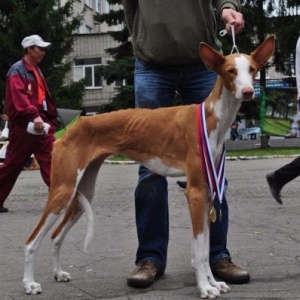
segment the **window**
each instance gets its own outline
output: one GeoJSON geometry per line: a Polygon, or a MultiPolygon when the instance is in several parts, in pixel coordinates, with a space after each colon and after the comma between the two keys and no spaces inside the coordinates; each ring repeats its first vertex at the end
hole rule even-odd
{"type": "Polygon", "coordinates": [[[96,0],[95,7],[96,12],[100,14],[109,13],[110,9],[110,5],[107,1],[103,0],[96,0]]]}
{"type": "Polygon", "coordinates": [[[123,79],[119,78],[115,80],[115,86],[117,87],[121,87],[126,85],[125,80],[126,79],[123,79]]]}
{"type": "Polygon", "coordinates": [[[93,31],[93,30],[90,26],[86,25],[85,26],[85,33],[92,33],[93,31]]]}
{"type": "Polygon", "coordinates": [[[104,11],[102,12],[107,13],[109,13],[110,9],[110,6],[108,2],[106,1],[105,0],[104,11]]]}
{"type": "Polygon", "coordinates": [[[100,15],[102,11],[101,7],[101,4],[102,0],[96,0],[96,13],[97,11],[100,15]]]}
{"type": "Polygon", "coordinates": [[[92,0],[85,0],[85,4],[90,7],[92,7],[92,0]]]}
{"type": "Polygon", "coordinates": [[[102,86],[102,79],[100,69],[102,62],[101,58],[88,58],[86,59],[75,59],[74,62],[75,66],[74,67],[74,81],[78,81],[84,78],[85,78],[86,82],[86,88],[90,89],[95,88],[101,88],[102,86]]]}

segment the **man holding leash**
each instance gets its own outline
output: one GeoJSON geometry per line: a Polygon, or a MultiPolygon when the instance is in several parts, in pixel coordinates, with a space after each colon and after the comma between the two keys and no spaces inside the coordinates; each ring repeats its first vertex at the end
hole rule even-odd
{"type": "MultiPolygon", "coordinates": [[[[244,26],[243,16],[240,12],[240,1],[228,0],[219,1],[185,0],[166,1],[156,0],[123,0],[126,22],[131,35],[133,48],[136,59],[135,64],[135,99],[137,107],[153,108],[173,106],[175,96],[178,92],[184,104],[200,103],[204,101],[212,89],[216,80],[217,75],[205,67],[199,56],[199,42],[205,42],[217,51],[221,51],[221,44],[217,37],[217,29],[216,18],[223,20],[230,35],[229,25],[233,25],[236,33],[241,32],[244,26]]],[[[168,199],[168,187],[166,178],[153,173],[144,167],[140,165],[138,185],[135,192],[136,220],[138,238],[139,244],[136,256],[136,267],[129,275],[127,279],[128,286],[148,288],[156,278],[164,274],[167,263],[167,252],[169,236],[168,199]]],[[[221,208],[219,201],[215,199],[214,204],[217,212],[221,211],[216,221],[211,224],[210,262],[213,273],[226,282],[239,284],[246,283],[251,279],[247,271],[235,265],[231,260],[230,254],[227,248],[228,210],[226,198],[224,197],[221,208]]]]}
{"type": "Polygon", "coordinates": [[[37,35],[32,35],[24,38],[21,44],[24,50],[24,54],[23,58],[14,64],[7,73],[6,84],[6,111],[10,121],[9,143],[7,148],[6,157],[0,171],[0,213],[8,212],[7,208],[3,206],[4,202],[8,196],[12,189],[28,158],[29,158],[33,153],[39,164],[42,177],[45,183],[49,186],[50,182],[50,173],[52,145],[55,140],[54,134],[57,123],[57,112],[56,105],[51,96],[43,75],[38,65],[42,60],[45,54],[45,50],[51,46],[51,43],[43,41],[41,37],[37,35]]]}

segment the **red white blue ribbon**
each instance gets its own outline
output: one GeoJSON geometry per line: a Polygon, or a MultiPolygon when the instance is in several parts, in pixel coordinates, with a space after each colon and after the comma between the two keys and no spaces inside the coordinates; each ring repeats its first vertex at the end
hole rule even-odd
{"type": "Polygon", "coordinates": [[[199,137],[198,141],[202,164],[202,171],[207,182],[211,193],[214,200],[215,196],[217,196],[221,204],[222,202],[225,186],[225,166],[226,156],[225,143],[224,143],[221,155],[216,168],[214,161],[211,151],[207,130],[205,118],[205,107],[204,103],[200,103],[197,112],[197,120],[199,131],[199,137]]]}

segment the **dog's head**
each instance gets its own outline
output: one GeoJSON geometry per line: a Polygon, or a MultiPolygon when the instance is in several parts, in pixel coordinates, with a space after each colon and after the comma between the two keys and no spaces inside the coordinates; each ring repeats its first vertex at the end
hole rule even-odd
{"type": "Polygon", "coordinates": [[[213,49],[205,43],[200,43],[199,51],[201,59],[208,68],[218,73],[221,77],[224,85],[237,99],[244,100],[249,100],[253,98],[254,92],[253,82],[258,72],[267,62],[273,54],[275,47],[275,35],[270,35],[266,40],[249,55],[245,54],[236,53],[225,56],[213,49]]]}

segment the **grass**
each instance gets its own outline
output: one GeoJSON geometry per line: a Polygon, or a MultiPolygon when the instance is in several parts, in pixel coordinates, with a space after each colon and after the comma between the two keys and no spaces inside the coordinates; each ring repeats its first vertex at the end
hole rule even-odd
{"type": "MultiPolygon", "coordinates": [[[[267,156],[272,156],[276,155],[280,156],[293,155],[300,155],[300,148],[296,147],[269,147],[271,148],[263,149],[255,149],[233,150],[227,150],[226,152],[226,156],[229,157],[238,157],[245,156],[243,157],[256,156],[260,156],[258,157],[267,156]]],[[[109,157],[109,160],[118,162],[121,161],[126,161],[129,159],[128,158],[122,155],[117,155],[109,157]]]]}
{"type": "Polygon", "coordinates": [[[290,127],[289,120],[277,118],[272,118],[266,117],[264,123],[264,132],[269,135],[276,136],[284,136],[290,131],[290,127]]]}
{"type": "Polygon", "coordinates": [[[237,156],[237,157],[244,156],[270,156],[277,155],[281,156],[286,155],[300,155],[300,148],[296,147],[269,147],[271,148],[261,149],[254,149],[234,150],[230,150],[226,151],[226,156],[230,157],[237,156]]]}

